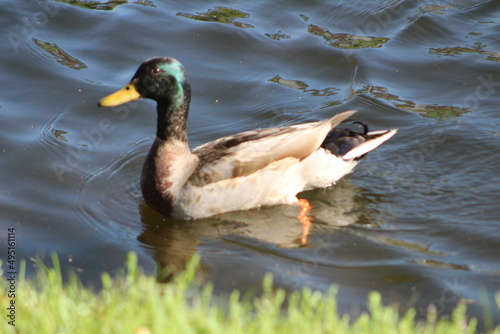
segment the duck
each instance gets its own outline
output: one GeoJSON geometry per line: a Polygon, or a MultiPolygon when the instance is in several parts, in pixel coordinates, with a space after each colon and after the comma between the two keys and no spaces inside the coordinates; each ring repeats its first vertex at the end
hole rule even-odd
{"type": "Polygon", "coordinates": [[[114,107],[142,98],[155,100],[157,105],[157,119],[156,136],[143,165],[141,180],[141,190],[146,203],[161,213],[183,219],[200,219],[234,211],[247,210],[276,205],[297,205],[304,210],[311,210],[306,200],[296,198],[298,193],[315,188],[330,187],[351,171],[365,155],[395,135],[397,129],[369,131],[367,124],[358,121],[359,131],[339,126],[355,114],[355,110],[344,111],[324,120],[292,125],[252,130],[220,138],[191,149],[188,143],[187,122],[191,97],[191,87],[183,65],[176,59],[169,57],[154,57],[143,62],[125,87],[101,99],[97,105],[101,107],[114,107]]]}

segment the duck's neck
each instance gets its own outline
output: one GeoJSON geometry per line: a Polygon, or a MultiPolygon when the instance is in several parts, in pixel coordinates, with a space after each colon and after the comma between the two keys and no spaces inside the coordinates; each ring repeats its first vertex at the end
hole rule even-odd
{"type": "Polygon", "coordinates": [[[157,113],[158,117],[157,124],[157,131],[156,135],[158,139],[162,141],[177,140],[184,142],[187,142],[187,120],[190,103],[190,93],[189,86],[185,87],[181,99],[173,99],[157,100],[157,113]]]}

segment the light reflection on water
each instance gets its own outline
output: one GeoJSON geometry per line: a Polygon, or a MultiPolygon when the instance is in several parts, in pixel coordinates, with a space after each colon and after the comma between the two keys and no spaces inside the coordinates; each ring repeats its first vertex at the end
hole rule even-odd
{"type": "Polygon", "coordinates": [[[5,17],[8,41],[2,53],[4,98],[2,102],[1,188],[2,226],[19,228],[19,253],[24,257],[45,256],[54,249],[63,260],[70,258],[87,284],[98,285],[99,272],[121,266],[128,250],[137,251],[146,270],[153,274],[158,267],[169,267],[175,274],[195,252],[201,256],[203,276],[222,294],[234,288],[245,290],[258,288],[265,272],[273,272],[277,286],[292,290],[305,286],[326,291],[333,284],[339,285],[340,310],[354,314],[363,309],[367,291],[380,290],[386,302],[408,307],[415,305],[422,315],[430,303],[444,314],[460,301],[467,301],[470,314],[483,318],[481,291],[486,291],[490,302],[500,283],[497,255],[499,250],[498,135],[498,51],[497,31],[500,8],[494,1],[448,1],[437,4],[409,1],[367,3],[356,1],[301,3],[223,1],[219,3],[107,2],[48,1],[36,3],[11,2],[5,17]],[[243,130],[320,119],[347,109],[359,109],[357,116],[374,129],[400,127],[396,137],[363,160],[354,173],[332,188],[303,193],[313,204],[314,223],[308,243],[302,246],[295,208],[279,207],[225,215],[197,222],[182,222],[160,215],[143,204],[138,184],[143,160],[154,135],[154,104],[143,101],[107,111],[96,108],[98,99],[126,83],[142,60],[157,55],[174,56],[185,64],[194,91],[189,123],[191,146],[243,130]]]}

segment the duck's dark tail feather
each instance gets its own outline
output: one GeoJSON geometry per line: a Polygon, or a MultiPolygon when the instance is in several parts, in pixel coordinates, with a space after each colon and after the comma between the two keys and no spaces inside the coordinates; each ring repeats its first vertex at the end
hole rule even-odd
{"type": "Polygon", "coordinates": [[[353,124],[358,124],[362,126],[364,132],[359,132],[349,129],[335,128],[331,130],[323,142],[321,147],[328,150],[333,154],[340,158],[347,160],[353,159],[358,160],[364,157],[369,152],[374,149],[393,136],[397,131],[397,129],[385,130],[381,130],[369,132],[368,126],[364,123],[360,122],[353,122],[353,124]]]}

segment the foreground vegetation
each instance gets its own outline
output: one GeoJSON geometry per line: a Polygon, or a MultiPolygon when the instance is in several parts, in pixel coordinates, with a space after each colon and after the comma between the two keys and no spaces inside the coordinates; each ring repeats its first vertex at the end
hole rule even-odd
{"type": "MultiPolygon", "coordinates": [[[[337,316],[334,289],[327,295],[305,289],[288,296],[288,303],[284,307],[285,291],[273,290],[271,276],[264,280],[264,296],[257,298],[243,298],[235,291],[224,303],[213,296],[211,286],[197,284],[195,278],[197,259],[193,259],[184,273],[168,284],[157,284],[155,277],[144,275],[138,268],[136,255],[130,254],[125,271],[113,278],[106,274],[102,276],[103,289],[98,293],[81,285],[73,274],[67,284],[63,282],[57,257],[53,257],[53,268],[40,267],[34,280],[24,279],[22,272],[16,289],[16,317],[15,326],[9,325],[5,317],[0,327],[0,333],[135,333],[139,334],[158,333],[320,333],[444,333],[475,333],[476,320],[466,320],[464,304],[458,307],[450,319],[436,320],[435,314],[429,314],[427,322],[414,321],[415,311],[410,311],[401,317],[395,308],[382,306],[380,294],[372,293],[369,298],[370,315],[365,314],[351,322],[347,316],[337,316]]],[[[10,302],[6,294],[0,293],[1,306],[4,311],[10,302]]],[[[0,284],[3,291],[9,290],[5,279],[0,284]]],[[[493,333],[500,334],[500,326],[493,333]]],[[[500,298],[497,299],[500,308],[500,298]]]]}

